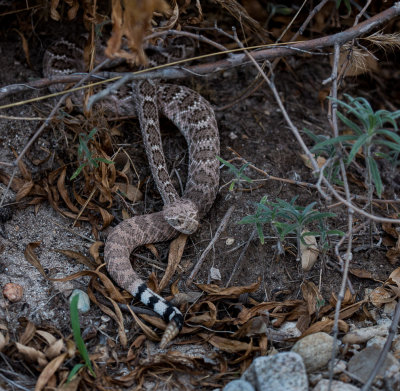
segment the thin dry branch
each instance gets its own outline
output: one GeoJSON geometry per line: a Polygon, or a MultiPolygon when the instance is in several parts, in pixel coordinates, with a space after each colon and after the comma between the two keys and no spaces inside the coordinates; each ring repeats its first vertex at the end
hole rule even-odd
{"type": "MultiPolygon", "coordinates": [[[[333,378],[334,361],[337,351],[337,341],[339,329],[338,325],[341,305],[343,301],[347,283],[349,266],[352,256],[353,219],[354,209],[351,200],[351,196],[349,186],[347,179],[347,175],[344,163],[340,153],[339,146],[338,148],[339,163],[344,186],[347,204],[348,220],[348,227],[347,234],[348,240],[346,253],[340,290],[336,304],[333,330],[332,355],[329,370],[329,390],[331,386],[333,378]]],[[[337,91],[338,85],[337,81],[340,52],[340,46],[335,43],[334,50],[334,58],[331,77],[332,81],[331,94],[333,98],[330,102],[332,117],[331,124],[333,129],[334,137],[337,137],[339,134],[337,114],[337,91]]],[[[338,250],[339,248],[339,243],[335,248],[339,260],[343,265],[343,261],[338,250]]]]}
{"type": "MultiPolygon", "coordinates": [[[[303,53],[320,54],[318,51],[325,48],[334,46],[335,44],[342,45],[347,42],[359,37],[382,25],[384,23],[400,15],[400,2],[396,2],[392,7],[349,29],[336,34],[307,41],[297,42],[275,45],[262,45],[254,47],[246,48],[254,60],[259,61],[271,60],[280,57],[292,56],[303,53]],[[253,50],[253,49],[265,48],[261,50],[253,50]]],[[[245,64],[250,63],[246,54],[234,54],[228,58],[218,61],[185,67],[177,66],[172,67],[171,64],[167,64],[132,74],[132,80],[147,78],[178,79],[195,75],[202,76],[225,70],[245,64]]],[[[48,79],[41,79],[31,83],[23,84],[11,85],[0,88],[0,99],[15,93],[32,89],[43,88],[56,83],[71,83],[81,79],[82,75],[77,75],[61,76],[48,79]]],[[[101,82],[94,84],[99,84],[116,80],[126,74],[108,72],[104,72],[99,74],[91,76],[90,81],[97,80],[103,78],[101,82]]],[[[52,94],[47,96],[0,106],[1,109],[24,104],[41,99],[45,99],[56,94],[52,94]]],[[[212,56],[244,51],[244,48],[239,48],[235,50],[226,51],[195,57],[193,59],[202,59],[212,56]]],[[[180,61],[174,62],[173,65],[179,65],[191,60],[187,59],[180,61]]]]}
{"type": "Polygon", "coordinates": [[[193,281],[201,267],[207,255],[214,245],[219,238],[222,233],[225,229],[235,208],[233,205],[227,211],[224,216],[214,236],[210,242],[207,247],[203,252],[192,271],[186,283],[187,286],[191,285],[193,281]]]}

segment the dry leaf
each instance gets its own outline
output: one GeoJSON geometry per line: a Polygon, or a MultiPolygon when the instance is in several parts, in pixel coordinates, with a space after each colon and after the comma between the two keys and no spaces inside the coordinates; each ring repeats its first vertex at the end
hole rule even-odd
{"type": "MultiPolygon", "coordinates": [[[[192,323],[197,324],[201,324],[206,327],[211,328],[213,327],[217,319],[217,311],[216,307],[213,303],[209,301],[204,301],[206,302],[201,303],[201,306],[207,305],[208,307],[208,311],[201,313],[203,314],[197,315],[197,314],[188,318],[187,323],[192,324],[192,323]]],[[[194,309],[196,313],[199,312],[194,309]]]]}
{"type": "Polygon", "coordinates": [[[362,301],[352,304],[340,310],[339,319],[344,319],[348,318],[358,311],[362,304],[363,304],[367,301],[363,300],[362,301]]]}
{"type": "Polygon", "coordinates": [[[57,340],[53,335],[46,331],[42,330],[36,330],[36,334],[43,338],[46,342],[49,346],[50,345],[56,342],[57,340]]]}
{"type": "Polygon", "coordinates": [[[258,278],[258,281],[254,283],[247,286],[230,287],[226,288],[213,284],[196,284],[199,288],[209,294],[221,296],[228,296],[237,297],[244,293],[253,292],[257,290],[260,284],[260,278],[258,278]]]}
{"type": "Polygon", "coordinates": [[[45,366],[48,362],[44,354],[40,351],[31,347],[22,344],[18,342],[14,342],[20,354],[21,353],[27,361],[31,362],[36,363],[41,367],[45,366]]]}
{"type": "Polygon", "coordinates": [[[143,199],[143,195],[142,193],[136,186],[129,184],[121,182],[116,182],[115,184],[117,187],[128,200],[132,202],[137,202],[143,199]]]}
{"type": "Polygon", "coordinates": [[[53,359],[61,354],[62,350],[66,349],[65,348],[65,345],[63,340],[62,339],[58,339],[58,340],[49,346],[45,351],[46,357],[49,359],[53,359]]]}
{"type": "MultiPolygon", "coordinates": [[[[314,169],[312,164],[310,160],[306,154],[300,154],[301,159],[302,159],[305,166],[313,170],[314,169]]],[[[322,166],[326,163],[326,159],[324,157],[320,156],[318,156],[316,160],[319,168],[324,167],[322,166]]],[[[313,153],[313,155],[315,159],[315,155],[313,153]]]]}
{"type": "Polygon", "coordinates": [[[66,166],[64,166],[58,178],[57,182],[57,186],[59,193],[67,206],[71,211],[75,213],[79,213],[79,209],[74,205],[70,199],[67,191],[65,187],[66,170],[67,170],[66,166]]]}
{"type": "Polygon", "coordinates": [[[68,356],[67,353],[64,353],[59,356],[55,358],[50,362],[46,365],[46,366],[42,371],[36,383],[34,391],[40,391],[44,388],[51,378],[56,372],[58,369],[68,356]]]}
{"type": "MultiPolygon", "coordinates": [[[[302,335],[301,338],[303,338],[308,335],[317,333],[318,332],[325,332],[329,333],[331,332],[334,325],[334,320],[330,319],[324,319],[311,325],[302,335]]],[[[349,328],[349,327],[346,322],[342,321],[344,320],[339,320],[338,322],[339,330],[343,332],[348,332],[349,328]]]]}
{"type": "Polygon", "coordinates": [[[188,235],[181,233],[178,237],[171,242],[169,252],[168,261],[168,265],[163,277],[160,283],[160,291],[162,291],[167,285],[170,280],[171,280],[174,273],[181,260],[187,239],[188,235]]]}
{"type": "Polygon", "coordinates": [[[34,185],[33,181],[28,181],[23,184],[22,187],[20,187],[17,194],[16,195],[16,200],[17,202],[24,198],[24,197],[28,196],[34,186],[34,185]]]}
{"type": "Polygon", "coordinates": [[[386,256],[391,264],[393,265],[399,260],[400,256],[400,235],[397,239],[395,247],[391,248],[387,251],[386,256]]]}
{"type": "Polygon", "coordinates": [[[60,0],[51,0],[50,11],[50,16],[53,20],[58,21],[61,19],[60,15],[56,9],[58,7],[59,1],[60,0]]]}
{"type": "Polygon", "coordinates": [[[369,296],[370,301],[375,307],[379,308],[384,304],[389,302],[393,300],[392,294],[389,291],[382,287],[376,287],[369,296]]]}
{"type": "Polygon", "coordinates": [[[73,259],[86,266],[90,269],[96,269],[97,265],[94,264],[91,259],[78,252],[72,250],[68,250],[56,249],[54,251],[62,254],[73,259]]]}
{"type": "Polygon", "coordinates": [[[349,269],[349,273],[359,278],[366,279],[370,279],[375,281],[379,281],[375,279],[369,271],[363,269],[359,269],[353,268],[351,269],[349,269]]]}
{"type": "Polygon", "coordinates": [[[250,337],[255,335],[264,334],[267,332],[268,326],[268,318],[265,316],[258,316],[251,319],[239,328],[232,336],[232,338],[237,338],[250,337]]]}
{"type": "Polygon", "coordinates": [[[26,60],[29,67],[33,67],[31,65],[30,59],[29,48],[28,42],[22,32],[14,28],[13,30],[17,32],[20,37],[22,41],[22,45],[26,60]]]}
{"type": "Polygon", "coordinates": [[[98,266],[102,264],[103,262],[103,261],[100,256],[99,252],[99,248],[105,245],[104,244],[104,243],[100,241],[97,241],[91,245],[89,249],[89,252],[92,257],[95,261],[97,265],[98,266]]]}
{"type": "Polygon", "coordinates": [[[322,296],[317,287],[313,282],[309,281],[305,281],[301,284],[301,288],[303,296],[307,304],[308,314],[308,315],[312,315],[318,311],[324,301],[322,296]]]}
{"type": "Polygon", "coordinates": [[[229,353],[234,353],[246,351],[250,348],[254,351],[258,351],[260,349],[256,347],[251,347],[251,345],[247,343],[231,339],[215,336],[211,336],[204,333],[200,333],[199,336],[203,338],[207,342],[219,349],[229,353]]]}
{"type": "Polygon", "coordinates": [[[103,223],[101,228],[102,230],[106,228],[110,225],[114,218],[115,217],[106,210],[100,207],[97,207],[97,208],[101,215],[103,220],[103,223]]]}
{"type": "Polygon", "coordinates": [[[154,11],[157,10],[165,14],[169,12],[170,8],[164,0],[149,0],[145,1],[141,0],[123,0],[123,8],[120,0],[112,0],[112,18],[113,28],[111,37],[108,41],[105,53],[108,57],[118,57],[125,58],[128,62],[138,64],[146,64],[146,57],[143,48],[143,41],[145,36],[150,30],[150,23],[154,11]],[[132,54],[120,49],[123,35],[127,38],[128,45],[132,52],[132,54]]]}
{"type": "MultiPolygon", "coordinates": [[[[131,312],[132,315],[135,320],[144,333],[150,340],[158,342],[160,341],[160,339],[156,333],[148,326],[143,322],[141,320],[134,312],[131,312]]],[[[147,317],[145,318],[151,318],[149,317],[145,316],[147,317]]]]}
{"type": "Polygon", "coordinates": [[[73,20],[76,16],[79,8],[79,4],[78,0],[68,0],[67,3],[72,7],[67,11],[68,20],[73,20]]]}
{"type": "Polygon", "coordinates": [[[46,274],[42,266],[41,265],[39,260],[33,250],[39,246],[40,246],[41,242],[33,242],[28,244],[26,248],[24,253],[25,259],[35,267],[43,276],[43,277],[47,278],[46,274]]]}
{"type": "MultiPolygon", "coordinates": [[[[316,262],[318,258],[319,252],[317,245],[317,241],[315,237],[311,235],[302,236],[305,243],[305,244],[300,240],[301,259],[302,269],[305,271],[309,271],[313,267],[316,262]]],[[[302,231],[302,235],[306,232],[309,232],[306,230],[302,231]]]]}

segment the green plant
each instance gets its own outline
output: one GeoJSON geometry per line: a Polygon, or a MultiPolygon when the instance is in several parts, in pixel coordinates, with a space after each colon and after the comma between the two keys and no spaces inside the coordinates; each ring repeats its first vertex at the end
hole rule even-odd
{"type": "Polygon", "coordinates": [[[78,160],[83,160],[77,169],[70,178],[71,181],[76,178],[80,173],[84,167],[89,166],[93,168],[97,168],[99,166],[98,163],[101,162],[108,164],[113,164],[114,162],[101,157],[93,157],[88,145],[93,138],[97,131],[97,128],[93,128],[89,134],[87,135],[83,133],[79,134],[78,156],[78,160]]]}
{"type": "Polygon", "coordinates": [[[85,344],[81,335],[78,310],[77,306],[78,306],[79,295],[75,295],[72,299],[70,303],[70,313],[71,325],[75,342],[79,352],[83,359],[86,364],[76,364],[73,368],[69,374],[67,381],[70,381],[75,375],[82,367],[87,367],[92,376],[96,377],[85,344]]]}
{"type": "MultiPolygon", "coordinates": [[[[351,9],[350,0],[343,0],[343,2],[345,5],[349,13],[351,12],[351,9]]],[[[340,7],[342,0],[336,0],[336,8],[338,9],[340,7]]]]}
{"type": "MultiPolygon", "coordinates": [[[[332,159],[332,164],[330,164],[324,172],[324,176],[332,183],[342,186],[343,182],[340,177],[340,166],[337,159],[335,159],[337,155],[337,150],[334,145],[330,144],[324,144],[325,141],[329,140],[329,136],[315,134],[305,127],[303,130],[306,134],[315,144],[311,151],[317,156],[315,157],[322,156],[328,159],[332,159]]],[[[344,145],[347,146],[351,144],[345,143],[344,145]]],[[[342,142],[346,142],[345,138],[342,142]]]]}
{"type": "Polygon", "coordinates": [[[229,187],[229,191],[232,191],[236,183],[241,181],[243,180],[249,183],[253,182],[250,178],[243,174],[243,171],[248,167],[249,163],[245,163],[243,166],[238,169],[234,165],[218,156],[217,155],[217,159],[225,166],[229,169],[229,173],[230,171],[235,177],[231,182],[229,187]]]}
{"type": "Polygon", "coordinates": [[[373,186],[380,198],[383,190],[383,186],[378,166],[375,159],[384,156],[398,157],[397,153],[400,152],[400,137],[396,132],[398,129],[396,121],[400,116],[400,110],[392,112],[385,110],[374,111],[369,102],[363,97],[353,98],[346,94],[345,96],[349,103],[336,99],[332,100],[345,109],[345,113],[337,112],[337,115],[343,124],[354,132],[350,135],[341,135],[337,137],[325,140],[316,144],[311,151],[313,152],[346,142],[351,141],[353,142],[345,164],[349,165],[354,160],[356,155],[361,147],[365,159],[366,169],[366,182],[370,190],[369,197],[370,203],[372,199],[373,186]],[[389,148],[388,154],[376,153],[373,152],[373,147],[380,145],[389,148]],[[389,130],[385,128],[385,124],[391,124],[395,131],[389,130]],[[350,116],[355,117],[356,122],[349,118],[350,116]]]}
{"type": "Polygon", "coordinates": [[[300,256],[300,241],[306,244],[303,237],[309,235],[320,236],[325,243],[328,235],[340,234],[344,234],[340,231],[334,230],[327,230],[325,222],[327,218],[337,216],[333,213],[329,212],[320,212],[314,208],[317,202],[313,202],[305,207],[296,205],[297,196],[292,198],[290,202],[279,199],[276,202],[268,201],[265,195],[257,205],[256,214],[244,217],[238,224],[255,224],[261,244],[264,243],[263,227],[267,222],[277,235],[280,242],[284,241],[288,235],[295,234],[297,239],[297,248],[300,256]],[[319,231],[315,232],[305,231],[306,226],[316,222],[319,224],[319,231]]]}

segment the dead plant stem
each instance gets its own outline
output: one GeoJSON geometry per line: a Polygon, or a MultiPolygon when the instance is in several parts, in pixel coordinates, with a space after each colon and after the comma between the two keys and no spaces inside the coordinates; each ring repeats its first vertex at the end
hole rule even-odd
{"type": "Polygon", "coordinates": [[[209,252],[213,247],[216,242],[219,238],[222,233],[225,229],[235,208],[232,204],[229,208],[222,219],[220,224],[214,236],[206,248],[201,255],[191,273],[186,283],[187,286],[191,285],[207,256],[209,252]]]}

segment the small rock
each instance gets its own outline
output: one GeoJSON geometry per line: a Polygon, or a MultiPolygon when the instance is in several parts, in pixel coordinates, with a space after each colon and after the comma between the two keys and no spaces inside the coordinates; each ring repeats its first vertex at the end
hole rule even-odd
{"type": "Polygon", "coordinates": [[[345,335],[342,340],[343,343],[353,344],[357,344],[364,343],[373,337],[378,336],[387,337],[388,331],[390,324],[386,323],[378,325],[354,330],[345,335]]]}
{"type": "MultiPolygon", "coordinates": [[[[350,360],[348,364],[348,371],[352,374],[358,377],[361,381],[365,382],[368,378],[374,367],[378,359],[381,349],[378,345],[372,345],[367,347],[353,356],[350,360]]],[[[388,368],[394,365],[400,372],[400,365],[395,357],[390,353],[388,353],[385,361],[378,373],[378,375],[383,376],[388,368]]],[[[397,369],[394,367],[393,371],[397,369]]]]}
{"type": "Polygon", "coordinates": [[[333,370],[334,375],[335,374],[339,374],[343,372],[346,368],[347,366],[347,362],[343,360],[336,360],[333,370]]]}
{"type": "Polygon", "coordinates": [[[78,295],[79,297],[78,301],[77,306],[78,311],[82,313],[88,312],[90,308],[90,300],[88,295],[83,291],[79,289],[75,289],[72,293],[69,300],[71,301],[74,296],[78,295]]]}
{"type": "Polygon", "coordinates": [[[245,380],[252,384],[257,391],[308,391],[308,382],[304,364],[299,354],[291,352],[283,352],[270,356],[264,356],[256,358],[242,376],[242,380],[245,380]]]}
{"type": "Polygon", "coordinates": [[[231,237],[228,237],[226,240],[225,244],[228,246],[232,245],[235,241],[235,239],[231,237]]]}
{"type": "Polygon", "coordinates": [[[309,374],[308,377],[309,385],[312,386],[316,386],[319,381],[323,379],[323,377],[322,373],[311,373],[313,374],[309,374]]]}
{"type": "Polygon", "coordinates": [[[309,373],[326,366],[330,359],[332,354],[333,344],[334,338],[323,332],[317,332],[319,333],[312,334],[305,337],[296,342],[291,351],[299,354],[303,359],[306,368],[309,373]]]}
{"type": "Polygon", "coordinates": [[[211,280],[216,281],[221,281],[222,277],[219,269],[214,267],[211,267],[210,272],[210,276],[211,280]]]}
{"type": "Polygon", "coordinates": [[[295,322],[284,322],[280,328],[278,330],[286,336],[286,339],[293,338],[299,338],[301,335],[302,334],[300,330],[296,327],[297,323],[295,322]]]}
{"type": "MultiPolygon", "coordinates": [[[[337,381],[333,380],[332,383],[330,391],[358,391],[361,389],[357,387],[340,381],[337,381]]],[[[321,379],[313,390],[314,391],[328,391],[329,385],[329,380],[327,379],[321,379]]]]}
{"type": "Polygon", "coordinates": [[[5,298],[14,303],[19,301],[22,299],[24,290],[22,286],[18,284],[14,283],[6,283],[3,289],[3,294],[5,298]]]}
{"type": "Polygon", "coordinates": [[[375,344],[376,345],[380,348],[382,349],[386,341],[386,337],[376,336],[372,338],[367,342],[367,347],[375,344]]]}
{"type": "Polygon", "coordinates": [[[384,381],[386,386],[386,388],[384,389],[391,390],[400,390],[400,373],[399,368],[395,366],[391,366],[385,373],[384,381]]]}
{"type": "Polygon", "coordinates": [[[238,138],[238,137],[234,132],[230,132],[229,134],[229,138],[232,140],[234,140],[238,138]]]}
{"type": "Polygon", "coordinates": [[[254,387],[248,382],[244,380],[234,380],[225,385],[225,386],[223,389],[223,391],[254,391],[254,387]]]}

